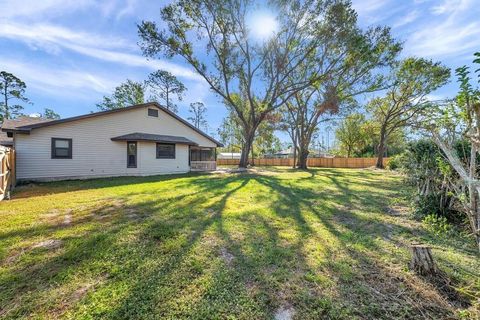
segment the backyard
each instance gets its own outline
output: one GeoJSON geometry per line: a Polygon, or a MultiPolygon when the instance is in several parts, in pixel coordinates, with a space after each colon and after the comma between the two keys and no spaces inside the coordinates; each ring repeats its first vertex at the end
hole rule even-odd
{"type": "Polygon", "coordinates": [[[311,319],[472,318],[478,316],[478,301],[480,260],[473,240],[459,232],[437,233],[411,218],[408,208],[410,191],[399,175],[382,170],[318,169],[302,171],[274,167],[260,168],[241,174],[224,173],[120,178],[33,184],[17,187],[12,200],[0,203],[0,318],[96,318],[119,319],[124,318],[269,319],[311,319]],[[450,282],[448,288],[419,277],[407,269],[410,258],[409,246],[412,242],[431,245],[435,260],[450,282]]]}

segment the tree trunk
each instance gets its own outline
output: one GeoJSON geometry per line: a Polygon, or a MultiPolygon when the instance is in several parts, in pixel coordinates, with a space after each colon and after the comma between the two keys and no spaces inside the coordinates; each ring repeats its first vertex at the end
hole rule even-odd
{"type": "Polygon", "coordinates": [[[293,147],[293,163],[292,168],[295,169],[296,167],[297,151],[297,139],[295,135],[294,138],[292,140],[293,144],[292,149],[293,147]]]}
{"type": "Polygon", "coordinates": [[[252,142],[251,149],[251,161],[250,165],[253,166],[255,165],[254,160],[254,147],[252,142]]]}
{"type": "Polygon", "coordinates": [[[245,138],[245,142],[242,149],[241,154],[239,165],[239,168],[247,168],[249,161],[249,155],[253,144],[254,136],[254,130],[252,130],[253,132],[249,132],[246,136],[245,138]]]}
{"type": "Polygon", "coordinates": [[[380,169],[384,169],[383,160],[385,150],[386,130],[387,129],[383,127],[381,128],[380,137],[380,143],[379,143],[377,152],[378,152],[376,167],[380,169]]]}
{"type": "Polygon", "coordinates": [[[432,256],[430,248],[426,246],[420,245],[413,245],[410,247],[412,254],[412,259],[410,265],[410,269],[416,272],[421,275],[428,276],[437,274],[438,270],[432,256]]]}
{"type": "Polygon", "coordinates": [[[298,168],[301,169],[306,170],[307,168],[307,161],[309,152],[308,150],[308,146],[306,149],[305,146],[300,146],[299,150],[298,161],[298,168]]]}
{"type": "Polygon", "coordinates": [[[8,85],[5,81],[4,86],[4,119],[10,119],[9,111],[8,100],[7,93],[8,95],[7,87],[8,85]]]}

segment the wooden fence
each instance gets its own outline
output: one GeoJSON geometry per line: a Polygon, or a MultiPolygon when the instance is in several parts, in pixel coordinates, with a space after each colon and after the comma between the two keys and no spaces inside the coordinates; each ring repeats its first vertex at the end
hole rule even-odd
{"type": "MultiPolygon", "coordinates": [[[[307,163],[307,167],[315,167],[338,168],[365,168],[375,166],[377,159],[375,158],[308,158],[307,163]]],[[[292,157],[287,159],[254,159],[254,164],[260,166],[293,166],[293,161],[292,157]]],[[[217,166],[226,165],[239,165],[239,159],[217,159],[217,166]]],[[[384,158],[384,166],[388,162],[388,158],[384,158]]]]}
{"type": "Polygon", "coordinates": [[[0,146],[0,201],[4,199],[10,197],[10,192],[15,185],[15,151],[10,148],[0,146]]]}

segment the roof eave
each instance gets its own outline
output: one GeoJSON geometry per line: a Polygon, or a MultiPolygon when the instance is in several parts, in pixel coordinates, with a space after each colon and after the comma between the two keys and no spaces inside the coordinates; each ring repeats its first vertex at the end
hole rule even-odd
{"type": "Polygon", "coordinates": [[[1,128],[1,131],[4,132],[9,132],[24,133],[29,134],[31,130],[32,129],[27,129],[11,128],[1,128]]]}
{"type": "Polygon", "coordinates": [[[179,144],[183,144],[187,145],[198,146],[198,144],[194,142],[190,142],[184,141],[186,142],[180,141],[171,141],[158,139],[158,140],[147,139],[137,138],[117,138],[115,137],[110,139],[113,141],[142,141],[160,143],[179,144]]]}

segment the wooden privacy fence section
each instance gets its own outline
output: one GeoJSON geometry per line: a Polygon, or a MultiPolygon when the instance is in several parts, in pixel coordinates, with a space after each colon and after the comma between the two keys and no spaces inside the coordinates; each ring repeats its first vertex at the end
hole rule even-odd
{"type": "MultiPolygon", "coordinates": [[[[377,159],[375,158],[307,158],[307,166],[312,167],[340,168],[365,168],[375,166],[377,159]]],[[[293,158],[289,158],[285,159],[254,159],[254,164],[260,166],[293,166],[293,158]]],[[[239,165],[239,159],[217,159],[217,165],[239,165]]],[[[386,165],[388,161],[388,158],[384,158],[384,165],[386,165]]]]}
{"type": "Polygon", "coordinates": [[[13,149],[1,146],[0,147],[0,200],[3,200],[5,198],[9,198],[11,190],[15,184],[15,152],[13,149]]]}

